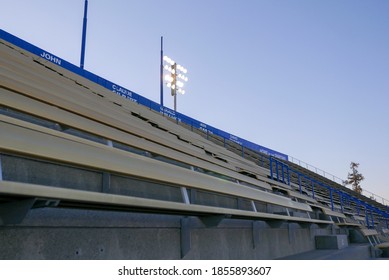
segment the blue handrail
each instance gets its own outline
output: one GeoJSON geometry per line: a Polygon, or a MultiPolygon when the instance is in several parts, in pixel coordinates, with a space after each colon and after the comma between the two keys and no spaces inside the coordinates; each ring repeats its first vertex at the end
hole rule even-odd
{"type": "Polygon", "coordinates": [[[333,211],[335,210],[334,197],[334,193],[338,194],[341,208],[341,212],[344,213],[344,209],[343,200],[348,201],[348,204],[351,205],[351,201],[355,202],[358,215],[360,214],[361,207],[363,207],[365,211],[366,224],[368,228],[374,228],[374,217],[373,213],[375,213],[379,216],[385,219],[388,228],[389,222],[388,224],[389,213],[389,207],[386,207],[386,212],[376,207],[369,204],[368,203],[341,190],[334,188],[316,180],[298,171],[293,169],[287,164],[271,156],[269,157],[270,167],[269,165],[271,179],[282,182],[286,184],[290,185],[290,173],[292,172],[297,175],[298,182],[299,188],[300,193],[302,193],[302,179],[311,184],[312,192],[312,198],[315,198],[315,185],[322,187],[328,190],[330,198],[331,210],[333,211]],[[287,174],[287,180],[285,180],[285,174],[287,174]],[[281,174],[279,173],[281,168],[281,174]]]}

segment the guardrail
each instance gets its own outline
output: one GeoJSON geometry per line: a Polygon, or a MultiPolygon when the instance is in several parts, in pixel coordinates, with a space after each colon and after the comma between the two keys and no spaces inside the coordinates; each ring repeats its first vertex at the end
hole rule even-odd
{"type": "MultiPolygon", "coordinates": [[[[330,173],[323,170],[291,156],[288,156],[288,160],[293,163],[298,165],[319,175],[324,177],[336,183],[351,189],[350,187],[344,185],[344,180],[330,173]]],[[[384,205],[389,207],[389,200],[381,196],[371,192],[363,188],[362,191],[362,195],[363,195],[384,205]]]]}
{"type": "Polygon", "coordinates": [[[273,180],[281,181],[285,183],[290,185],[290,173],[295,173],[298,177],[298,184],[300,192],[302,191],[302,178],[311,184],[312,192],[312,198],[315,198],[315,186],[327,189],[329,193],[329,195],[331,210],[333,211],[335,210],[334,203],[334,194],[338,194],[341,208],[342,213],[343,211],[344,203],[349,203],[349,205],[352,200],[357,206],[358,215],[362,211],[364,211],[366,222],[368,228],[374,228],[374,217],[373,212],[385,219],[388,223],[389,215],[389,207],[386,207],[385,211],[382,210],[368,203],[341,190],[336,189],[331,187],[308,176],[298,171],[293,169],[288,165],[283,162],[276,159],[270,157],[270,173],[273,180]]]}
{"type": "Polygon", "coordinates": [[[291,156],[289,156],[288,159],[289,161],[302,167],[313,172],[330,180],[341,185],[343,185],[343,182],[344,180],[332,174],[314,166],[309,164],[305,162],[295,158],[291,156]]]}

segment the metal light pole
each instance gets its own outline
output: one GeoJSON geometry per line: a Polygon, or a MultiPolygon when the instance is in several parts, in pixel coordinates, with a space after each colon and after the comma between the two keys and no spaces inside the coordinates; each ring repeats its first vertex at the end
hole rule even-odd
{"type": "Polygon", "coordinates": [[[80,64],[80,68],[84,68],[85,50],[86,43],[86,39],[87,21],[87,14],[88,4],[88,0],[85,0],[84,11],[83,25],[82,38],[81,53],[80,64]]]}
{"type": "Polygon", "coordinates": [[[160,104],[161,106],[165,105],[163,103],[163,36],[161,36],[161,43],[160,60],[160,104]]]}
{"type": "Polygon", "coordinates": [[[170,58],[164,55],[163,59],[166,63],[164,67],[165,71],[166,69],[170,74],[165,75],[165,79],[167,83],[167,87],[171,88],[171,94],[174,98],[174,110],[177,111],[177,93],[185,94],[185,90],[183,90],[184,84],[184,82],[188,82],[188,78],[183,74],[187,74],[187,69],[180,65],[170,58]]]}
{"type": "Polygon", "coordinates": [[[177,88],[176,84],[177,80],[176,72],[177,74],[176,68],[177,70],[177,65],[175,62],[171,67],[172,71],[171,78],[172,79],[171,84],[171,94],[174,98],[174,111],[177,111],[177,88]]]}

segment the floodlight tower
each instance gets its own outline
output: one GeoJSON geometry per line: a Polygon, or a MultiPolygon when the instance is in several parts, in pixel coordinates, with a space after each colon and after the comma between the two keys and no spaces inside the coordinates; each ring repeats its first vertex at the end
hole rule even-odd
{"type": "Polygon", "coordinates": [[[174,98],[174,110],[177,111],[177,93],[185,94],[185,90],[183,89],[184,85],[184,83],[188,81],[188,77],[184,75],[187,73],[187,69],[182,66],[178,64],[173,60],[167,56],[163,56],[163,61],[165,62],[164,69],[170,73],[171,74],[166,74],[164,78],[165,78],[166,84],[171,90],[171,94],[174,98]]]}

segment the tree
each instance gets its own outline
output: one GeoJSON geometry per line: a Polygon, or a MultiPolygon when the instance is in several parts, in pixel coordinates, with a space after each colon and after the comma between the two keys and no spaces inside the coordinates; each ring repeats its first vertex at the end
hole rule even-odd
{"type": "Polygon", "coordinates": [[[364,176],[356,169],[359,167],[359,163],[351,162],[350,166],[351,172],[352,173],[348,173],[348,176],[346,181],[344,181],[345,185],[352,185],[352,189],[359,194],[363,193],[362,192],[362,186],[361,188],[360,183],[363,179],[364,181],[364,176]]]}

